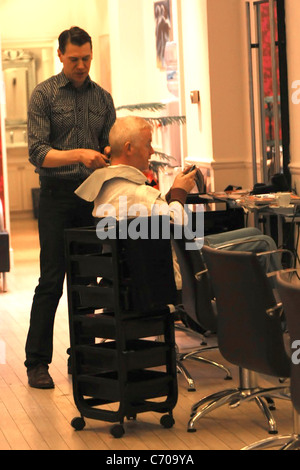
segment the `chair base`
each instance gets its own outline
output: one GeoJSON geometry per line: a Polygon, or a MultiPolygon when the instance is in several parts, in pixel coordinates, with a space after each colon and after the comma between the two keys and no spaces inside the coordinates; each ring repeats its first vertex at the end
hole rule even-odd
{"type": "Polygon", "coordinates": [[[278,447],[278,450],[300,450],[300,416],[297,412],[295,408],[293,408],[293,419],[294,423],[293,432],[291,435],[282,435],[272,438],[265,439],[254,443],[244,447],[240,450],[262,450],[275,447],[278,447]]]}
{"type": "Polygon", "coordinates": [[[178,371],[182,374],[188,383],[188,391],[196,391],[195,383],[193,379],[186,368],[183,364],[183,360],[190,359],[200,362],[213,366],[220,369],[225,372],[226,375],[224,380],[232,380],[232,378],[230,370],[221,364],[209,359],[203,357],[198,354],[211,350],[219,349],[216,347],[206,347],[208,348],[203,348],[195,350],[185,354],[177,353],[177,367],[178,371]]]}
{"type": "MultiPolygon", "coordinates": [[[[202,357],[201,354],[211,350],[216,350],[219,348],[217,346],[205,347],[207,344],[205,336],[199,333],[196,333],[202,341],[202,347],[187,353],[180,353],[177,346],[177,371],[183,375],[188,384],[188,391],[196,391],[195,383],[193,379],[187,369],[183,364],[183,361],[187,359],[193,359],[193,360],[208,364],[218,368],[226,373],[225,380],[231,380],[232,378],[230,370],[221,364],[209,359],[202,357]]],[[[176,323],[175,326],[175,330],[181,331],[185,333],[195,334],[195,332],[186,326],[176,323]]]]}
{"type": "Polygon", "coordinates": [[[240,369],[240,386],[236,388],[232,389],[223,390],[210,395],[203,398],[198,402],[192,406],[191,413],[191,417],[188,423],[188,432],[196,432],[195,426],[196,422],[212,411],[224,405],[228,405],[233,408],[237,407],[244,402],[254,400],[262,412],[266,419],[268,424],[270,434],[278,434],[276,422],[270,410],[274,408],[274,403],[271,397],[274,396],[287,399],[287,396],[283,395],[288,393],[289,388],[285,386],[281,386],[269,388],[268,389],[257,387],[256,382],[256,375],[252,372],[246,370],[240,369]],[[246,383],[248,387],[244,387],[246,383]]]}
{"type": "Polygon", "coordinates": [[[6,274],[7,273],[4,272],[0,273],[0,278],[2,275],[2,292],[7,292],[7,285],[6,278],[6,274]]]}
{"type": "Polygon", "coordinates": [[[187,382],[188,384],[188,390],[189,392],[193,392],[196,391],[195,383],[192,377],[189,372],[183,364],[177,359],[176,363],[177,369],[178,372],[181,373],[187,382]]]}
{"type": "Polygon", "coordinates": [[[288,435],[284,436],[279,436],[272,438],[265,439],[252,444],[241,449],[242,451],[253,450],[263,450],[268,448],[279,447],[278,451],[279,450],[296,450],[300,449],[300,435],[288,435]]]}
{"type": "Polygon", "coordinates": [[[218,346],[214,346],[212,347],[201,348],[185,354],[181,354],[179,358],[180,361],[183,361],[187,359],[190,359],[211,365],[225,372],[226,376],[225,375],[225,380],[232,380],[232,376],[230,371],[228,368],[221,364],[209,359],[205,358],[200,355],[208,351],[214,350],[218,350],[218,346]]]}

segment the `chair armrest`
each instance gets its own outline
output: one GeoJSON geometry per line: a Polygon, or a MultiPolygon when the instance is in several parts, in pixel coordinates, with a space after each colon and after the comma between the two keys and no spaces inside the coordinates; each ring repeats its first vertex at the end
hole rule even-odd
{"type": "MultiPolygon", "coordinates": [[[[244,244],[249,243],[257,242],[257,238],[251,238],[251,239],[235,241],[231,242],[221,245],[216,246],[212,246],[212,248],[219,250],[226,248],[229,248],[233,246],[236,246],[244,244]]],[[[267,241],[262,239],[263,240],[259,240],[260,242],[264,242],[268,247],[269,245],[267,241]]]]}
{"type": "Polygon", "coordinates": [[[293,265],[295,261],[295,256],[293,252],[287,249],[275,249],[277,250],[272,250],[264,252],[256,253],[257,256],[262,256],[271,254],[282,253],[288,253],[291,257],[293,261],[293,265]]]}
{"type": "MultiPolygon", "coordinates": [[[[295,259],[294,255],[290,250],[284,249],[277,249],[275,250],[270,250],[262,252],[254,253],[257,255],[255,256],[260,256],[273,255],[282,253],[286,252],[290,254],[291,258],[292,265],[294,265],[295,261],[295,259]]],[[[230,248],[234,246],[243,245],[247,243],[250,243],[257,242],[257,238],[250,238],[252,239],[235,241],[224,244],[217,247],[214,249],[221,250],[225,248],[230,248]]],[[[262,239],[260,242],[264,242],[268,247],[269,245],[267,241],[262,239]]],[[[273,273],[268,273],[271,274],[273,273]]]]}
{"type": "MultiPolygon", "coordinates": [[[[267,315],[271,317],[273,317],[277,315],[281,316],[283,312],[283,305],[280,301],[278,303],[266,310],[267,315]]],[[[204,270],[198,272],[194,275],[197,281],[200,281],[203,275],[208,273],[208,269],[204,269],[204,270]]],[[[275,272],[267,274],[267,278],[271,275],[275,275],[278,271],[275,272]]],[[[269,254],[273,254],[273,251],[270,251],[269,254]]],[[[274,250],[276,254],[277,250],[274,250]]],[[[283,250],[278,250],[280,251],[285,251],[283,250]]],[[[287,270],[283,270],[281,271],[285,271],[287,270]]],[[[292,270],[288,270],[286,271],[290,271],[292,270]]],[[[261,253],[264,254],[266,253],[261,253]]]]}
{"type": "MultiPolygon", "coordinates": [[[[284,249],[278,249],[274,250],[271,250],[263,252],[255,253],[257,257],[258,256],[263,256],[268,255],[277,254],[285,252],[289,253],[292,259],[294,264],[295,260],[295,256],[294,255],[290,250],[284,249]]],[[[219,249],[227,248],[232,246],[236,246],[243,243],[251,243],[254,241],[258,241],[256,240],[258,239],[255,238],[244,241],[233,242],[216,247],[213,249],[221,250],[219,249]]],[[[195,276],[196,280],[200,280],[201,276],[209,271],[206,269],[195,274],[195,276]]],[[[271,273],[267,273],[268,277],[273,275],[277,273],[279,271],[275,271],[271,273]]],[[[267,244],[268,243],[264,240],[260,240],[266,243],[267,244]]]]}
{"type": "Polygon", "coordinates": [[[268,273],[268,277],[271,277],[281,273],[294,273],[296,274],[298,279],[300,280],[300,269],[298,268],[287,268],[285,269],[279,270],[272,272],[268,273]]]}
{"type": "MultiPolygon", "coordinates": [[[[273,250],[264,252],[256,253],[256,256],[262,256],[276,254],[288,253],[290,255],[291,259],[291,267],[295,265],[295,255],[290,250],[286,249],[276,249],[278,250],[273,250]]],[[[277,273],[279,271],[276,271],[268,273],[268,277],[270,277],[277,273]]]]}
{"type": "Polygon", "coordinates": [[[282,315],[283,311],[283,304],[280,302],[277,303],[277,304],[270,308],[266,310],[267,315],[271,317],[273,317],[277,315],[280,317],[282,315]]]}
{"type": "Polygon", "coordinates": [[[194,276],[197,281],[200,281],[202,276],[203,276],[203,275],[208,273],[208,269],[205,269],[196,273],[195,274],[194,276]]]}

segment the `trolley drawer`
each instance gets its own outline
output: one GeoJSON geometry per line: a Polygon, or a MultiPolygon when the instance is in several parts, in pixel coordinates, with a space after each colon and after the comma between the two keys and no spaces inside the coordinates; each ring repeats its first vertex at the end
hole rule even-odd
{"type": "Polygon", "coordinates": [[[73,293],[78,295],[78,303],[77,307],[84,308],[91,308],[95,309],[108,308],[113,308],[115,303],[114,294],[113,288],[96,286],[82,286],[78,285],[73,287],[73,293]]]}
{"type": "Polygon", "coordinates": [[[93,345],[83,345],[76,347],[76,351],[81,358],[84,364],[106,370],[115,370],[121,367],[128,371],[129,370],[155,367],[166,364],[167,358],[167,352],[170,351],[170,346],[165,343],[153,341],[141,340],[135,340],[127,342],[126,351],[118,351],[116,341],[111,341],[93,345]],[[118,357],[120,357],[120,362],[119,364],[118,357]]]}
{"type": "MultiPolygon", "coordinates": [[[[132,319],[123,322],[121,327],[125,340],[158,336],[164,333],[166,326],[173,327],[173,315],[169,313],[162,316],[152,316],[136,319],[132,319]]],[[[88,315],[79,315],[75,317],[77,326],[80,323],[81,333],[83,335],[89,337],[112,339],[116,339],[116,320],[113,315],[99,314],[90,314],[88,315]]]]}
{"type": "Polygon", "coordinates": [[[124,399],[129,403],[138,400],[143,400],[167,396],[170,392],[170,387],[174,379],[169,374],[157,371],[143,370],[129,372],[126,383],[123,383],[117,372],[106,372],[92,376],[85,376],[83,375],[78,377],[78,385],[80,393],[84,396],[105,400],[116,401],[124,401],[124,399]]]}
{"type": "Polygon", "coordinates": [[[74,255],[70,257],[73,267],[72,271],[74,276],[75,275],[82,277],[100,277],[109,279],[113,279],[113,265],[112,258],[111,254],[101,254],[97,255],[93,254],[87,254],[85,255],[74,255]]]}

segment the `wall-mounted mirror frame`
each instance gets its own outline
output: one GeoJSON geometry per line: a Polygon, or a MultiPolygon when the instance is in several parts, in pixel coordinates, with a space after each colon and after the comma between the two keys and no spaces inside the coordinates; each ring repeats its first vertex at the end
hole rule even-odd
{"type": "Polygon", "coordinates": [[[283,173],[290,186],[290,179],[289,164],[290,160],[289,145],[289,114],[286,47],[285,10],[285,0],[262,0],[251,3],[246,1],[246,9],[248,32],[249,73],[252,140],[253,178],[254,184],[258,182],[268,183],[275,173],[283,173]],[[261,158],[258,163],[257,151],[256,120],[259,120],[259,142],[261,158]],[[257,113],[254,101],[255,91],[254,87],[257,83],[258,88],[259,104],[259,112],[257,113]],[[251,19],[254,23],[253,29],[251,19]]]}
{"type": "MultiPolygon", "coordinates": [[[[8,70],[16,65],[21,71],[23,67],[27,67],[26,72],[28,78],[26,81],[27,85],[24,89],[24,96],[22,96],[23,103],[29,102],[30,95],[36,85],[54,74],[60,71],[60,63],[57,56],[57,38],[45,39],[30,41],[11,40],[2,42],[2,64],[3,72],[8,70]],[[25,62],[30,58],[30,63],[25,62]]],[[[6,108],[5,131],[6,148],[27,145],[27,105],[25,120],[23,112],[23,119],[15,119],[11,120],[7,109],[9,102],[9,98],[6,92],[6,105],[3,107],[6,108]]]]}
{"type": "Polygon", "coordinates": [[[27,109],[30,96],[36,84],[36,76],[35,59],[31,54],[23,49],[4,49],[2,52],[2,66],[6,91],[6,126],[16,126],[26,124],[27,120],[27,109]],[[11,97],[10,94],[14,94],[16,98],[11,97]],[[21,103],[16,103],[16,101],[21,101],[21,103]],[[21,113],[15,111],[19,109],[21,113]]]}

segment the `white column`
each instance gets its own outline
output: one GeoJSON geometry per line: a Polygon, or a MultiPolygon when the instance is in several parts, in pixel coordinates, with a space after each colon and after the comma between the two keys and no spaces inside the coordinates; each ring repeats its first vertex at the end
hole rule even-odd
{"type": "Polygon", "coordinates": [[[229,184],[240,185],[244,188],[252,187],[252,166],[248,76],[247,36],[246,11],[244,1],[236,0],[189,0],[187,9],[182,1],[183,45],[186,99],[188,154],[188,160],[198,162],[203,169],[210,171],[213,182],[212,189],[222,190],[229,184]],[[190,91],[199,90],[200,94],[200,102],[192,105],[190,98],[190,91]]]}

